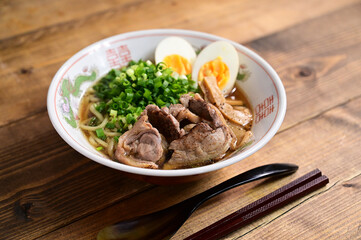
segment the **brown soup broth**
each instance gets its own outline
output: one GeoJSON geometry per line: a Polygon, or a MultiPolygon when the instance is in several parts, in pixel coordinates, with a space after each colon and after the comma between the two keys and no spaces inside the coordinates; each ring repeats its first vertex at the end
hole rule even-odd
{"type": "Polygon", "coordinates": [[[244,106],[251,110],[253,116],[253,110],[243,90],[238,87],[234,87],[229,95],[226,96],[226,99],[236,100],[240,100],[243,101],[244,106]]]}

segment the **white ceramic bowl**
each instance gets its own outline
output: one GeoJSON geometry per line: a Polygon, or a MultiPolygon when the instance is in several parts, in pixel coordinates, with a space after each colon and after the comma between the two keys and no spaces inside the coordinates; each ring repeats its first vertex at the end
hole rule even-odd
{"type": "Polygon", "coordinates": [[[279,128],[283,120],[286,110],[286,94],[280,78],[271,66],[257,54],[245,47],[235,42],[209,34],[194,31],[171,29],[155,29],[125,33],[108,38],[95,43],[83,49],[70,58],[58,71],[52,81],[48,91],[47,103],[48,113],[52,123],[59,135],[74,149],[90,159],[107,166],[119,170],[132,176],[149,182],[163,184],[191,181],[202,177],[206,174],[233,164],[251,155],[260,149],[272,138],[279,128]],[[156,45],[164,38],[170,36],[178,36],[188,40],[195,49],[199,49],[214,41],[221,40],[227,41],[234,45],[238,52],[241,66],[240,71],[244,76],[243,81],[236,81],[245,93],[253,108],[255,117],[252,129],[254,140],[252,144],[234,154],[228,159],[209,165],[190,169],[168,170],[160,170],[137,168],[113,161],[102,155],[88,143],[78,126],[78,110],[80,99],[88,87],[112,68],[116,68],[125,65],[129,60],[148,59],[153,60],[156,45]]]}

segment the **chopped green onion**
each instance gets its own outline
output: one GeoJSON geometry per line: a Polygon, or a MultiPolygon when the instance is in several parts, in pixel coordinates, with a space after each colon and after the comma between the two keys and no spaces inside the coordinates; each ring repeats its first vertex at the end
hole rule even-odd
{"type": "Polygon", "coordinates": [[[146,99],[151,100],[152,99],[151,95],[151,91],[149,89],[145,88],[144,90],[144,94],[143,95],[146,99]]]}
{"type": "Polygon", "coordinates": [[[181,80],[185,79],[183,80],[188,80],[188,78],[186,76],[182,74],[183,75],[179,75],[179,79],[183,79],[181,80]]]}
{"type": "Polygon", "coordinates": [[[106,106],[105,102],[100,102],[96,107],[95,105],[95,109],[99,112],[103,112],[106,107],[106,106]]]}
{"type": "Polygon", "coordinates": [[[127,75],[130,76],[134,75],[134,71],[131,67],[130,69],[127,69],[126,72],[127,75]]]}
{"type": "MultiPolygon", "coordinates": [[[[111,109],[109,115],[112,117],[116,117],[117,115],[117,111],[113,109],[111,109]]],[[[112,107],[113,107],[113,106],[112,105],[112,107]]]]}
{"type": "Polygon", "coordinates": [[[110,108],[116,112],[118,112],[115,110],[119,109],[119,104],[115,103],[112,103],[110,107],[110,108]]]}
{"type": "MultiPolygon", "coordinates": [[[[191,80],[190,75],[184,75],[180,76],[170,68],[167,68],[166,64],[162,63],[154,64],[149,60],[145,61],[140,60],[138,61],[130,61],[128,66],[112,70],[97,83],[93,87],[96,96],[102,100],[95,106],[96,110],[104,114],[108,113],[111,123],[106,125],[106,128],[110,129],[114,126],[118,132],[123,133],[133,126],[136,120],[147,105],[151,104],[155,104],[161,107],[179,103],[179,98],[183,93],[195,92],[199,91],[195,87],[195,82],[191,80]]],[[[96,118],[93,123],[95,125],[100,124],[96,118]]],[[[102,137],[101,132],[99,132],[100,136],[102,137]]]]}
{"type": "Polygon", "coordinates": [[[123,82],[123,86],[126,87],[130,85],[131,84],[129,80],[124,80],[123,82]]]}
{"type": "Polygon", "coordinates": [[[103,140],[107,139],[106,138],[106,134],[105,136],[103,129],[101,128],[97,129],[95,130],[97,131],[95,131],[98,138],[102,139],[103,140]]]}
{"type": "Polygon", "coordinates": [[[108,122],[105,127],[109,129],[114,129],[115,127],[115,123],[109,122],[108,122]]]}
{"type": "Polygon", "coordinates": [[[135,122],[135,120],[134,116],[130,113],[126,115],[126,120],[128,124],[131,124],[135,122]]]}
{"type": "Polygon", "coordinates": [[[158,98],[156,100],[157,105],[161,106],[161,107],[165,105],[165,103],[162,99],[158,98]]]}
{"type": "Polygon", "coordinates": [[[100,146],[95,149],[98,151],[100,151],[104,149],[102,148],[104,147],[100,146]]]}
{"type": "Polygon", "coordinates": [[[156,69],[159,71],[161,71],[167,68],[167,66],[164,62],[160,62],[156,65],[156,69]]]}
{"type": "Polygon", "coordinates": [[[95,126],[97,121],[97,118],[96,117],[92,117],[89,122],[90,127],[91,126],[95,126]]]}

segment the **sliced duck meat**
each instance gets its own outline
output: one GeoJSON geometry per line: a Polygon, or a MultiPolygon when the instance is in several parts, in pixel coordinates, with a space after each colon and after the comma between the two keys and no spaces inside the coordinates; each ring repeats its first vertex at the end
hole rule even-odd
{"type": "Polygon", "coordinates": [[[164,168],[169,169],[183,168],[206,164],[209,160],[216,160],[222,157],[229,148],[234,148],[236,143],[236,138],[234,134],[227,125],[225,120],[219,110],[214,106],[206,102],[197,94],[193,97],[187,94],[182,96],[182,98],[192,112],[202,118],[202,122],[198,123],[189,130],[189,133],[170,143],[169,149],[173,152],[169,161],[164,164],[164,168]]]}
{"type": "Polygon", "coordinates": [[[205,77],[201,83],[200,82],[201,88],[207,100],[216,106],[217,106],[224,116],[226,118],[231,121],[240,125],[247,129],[248,129],[252,121],[252,115],[246,107],[243,111],[235,110],[231,105],[227,103],[225,98],[217,85],[216,78],[212,76],[208,77],[205,77]]]}
{"type": "Polygon", "coordinates": [[[177,120],[179,122],[181,122],[186,119],[187,120],[191,123],[198,123],[201,121],[200,117],[191,112],[190,110],[181,104],[173,104],[169,106],[169,113],[174,116],[177,120]]]}
{"type": "Polygon", "coordinates": [[[183,106],[187,108],[188,108],[189,102],[189,100],[193,97],[188,94],[184,94],[180,97],[180,101],[183,106]]]}
{"type": "Polygon", "coordinates": [[[154,105],[148,105],[145,109],[149,119],[149,121],[153,127],[154,127],[165,137],[168,142],[169,143],[176,139],[180,138],[185,133],[180,128],[179,122],[177,120],[174,116],[169,113],[171,111],[165,107],[161,109],[158,106],[154,105]]]}
{"type": "Polygon", "coordinates": [[[222,126],[226,125],[225,119],[224,118],[217,108],[211,104],[210,104],[203,99],[199,94],[195,94],[194,98],[187,94],[186,94],[181,97],[181,99],[186,99],[187,105],[190,111],[207,121],[211,123],[210,124],[214,129],[219,127],[222,126]]]}
{"type": "Polygon", "coordinates": [[[177,140],[173,141],[170,145],[169,149],[173,151],[172,155],[169,161],[164,164],[164,169],[174,169],[192,167],[197,166],[204,165],[210,161],[219,158],[223,156],[225,152],[229,149],[229,138],[224,132],[222,128],[219,128],[215,130],[205,123],[201,122],[191,129],[191,130],[188,134],[177,140]]]}
{"type": "Polygon", "coordinates": [[[163,163],[165,159],[166,154],[168,145],[166,141],[162,139],[162,137],[157,129],[153,128],[151,124],[149,123],[147,114],[142,114],[134,125],[132,129],[123,134],[118,140],[118,142],[115,153],[115,159],[122,163],[132,166],[156,169],[160,167],[163,163]]]}
{"type": "Polygon", "coordinates": [[[193,113],[197,115],[203,119],[208,121],[212,121],[213,119],[211,115],[213,112],[208,104],[199,94],[195,94],[194,97],[193,97],[188,94],[185,94],[181,96],[180,100],[184,107],[187,108],[193,113]]]}

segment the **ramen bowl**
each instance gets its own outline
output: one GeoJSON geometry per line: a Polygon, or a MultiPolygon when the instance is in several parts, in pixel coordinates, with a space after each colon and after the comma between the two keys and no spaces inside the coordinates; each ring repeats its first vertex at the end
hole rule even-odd
{"type": "Polygon", "coordinates": [[[148,182],[156,184],[172,184],[193,181],[201,178],[215,171],[236,163],[258,151],[273,137],[281,125],[286,111],[286,95],[282,82],[273,68],[261,57],[249,49],[235,42],[210,34],[195,31],[172,29],[156,29],[124,33],[110,37],[95,43],[81,50],[64,63],[55,75],[48,90],[47,105],[49,117],[54,127],[61,137],[74,149],[86,157],[98,163],[120,171],[129,176],[148,182]],[[252,126],[253,140],[245,147],[238,149],[225,159],[209,165],[194,168],[169,170],[137,168],[110,159],[95,149],[88,141],[79,127],[79,107],[82,96],[91,85],[113,68],[119,68],[125,65],[131,60],[148,59],[153,60],[156,46],[163,39],[170,36],[182,37],[190,43],[195,50],[199,50],[211,43],[220,40],[226,41],[232,44],[238,52],[240,65],[239,72],[240,80],[236,81],[237,87],[241,88],[248,100],[254,113],[254,118],[252,126]]]}

